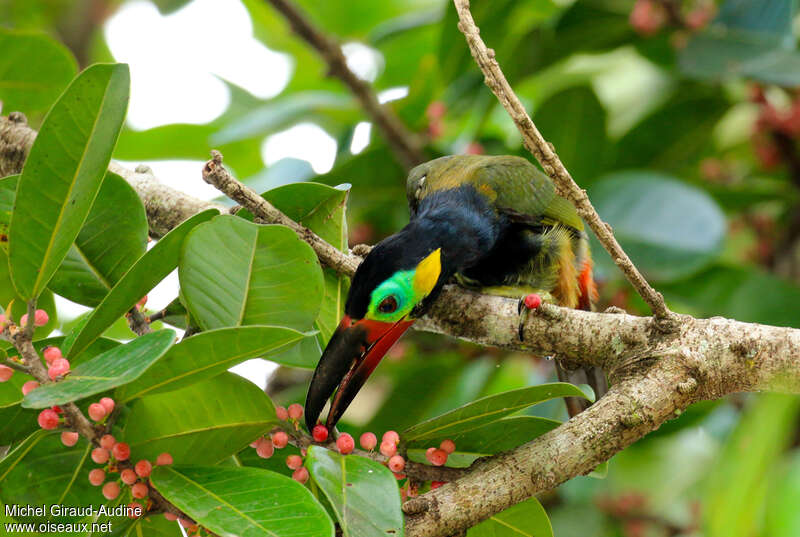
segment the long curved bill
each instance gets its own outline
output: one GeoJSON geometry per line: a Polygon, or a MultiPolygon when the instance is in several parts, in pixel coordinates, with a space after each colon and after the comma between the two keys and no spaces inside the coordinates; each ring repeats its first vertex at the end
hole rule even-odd
{"type": "Polygon", "coordinates": [[[364,319],[356,321],[345,315],[330,340],[320,359],[311,381],[307,395],[305,408],[306,424],[311,431],[328,400],[335,392],[326,423],[329,430],[333,428],[367,379],[386,353],[414,321],[404,319],[394,323],[388,323],[364,319]]]}

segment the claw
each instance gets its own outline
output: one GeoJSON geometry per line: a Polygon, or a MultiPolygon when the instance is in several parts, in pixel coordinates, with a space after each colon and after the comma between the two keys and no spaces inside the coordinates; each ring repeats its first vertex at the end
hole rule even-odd
{"type": "Polygon", "coordinates": [[[520,298],[518,304],[518,313],[520,316],[520,321],[518,327],[518,335],[520,342],[524,341],[524,324],[527,319],[530,310],[536,309],[541,305],[542,301],[541,297],[535,293],[530,293],[520,298]]]}

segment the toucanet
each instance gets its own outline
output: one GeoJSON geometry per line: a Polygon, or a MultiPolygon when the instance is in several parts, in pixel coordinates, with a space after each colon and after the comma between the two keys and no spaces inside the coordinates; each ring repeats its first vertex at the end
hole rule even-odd
{"type": "MultiPolygon", "coordinates": [[[[571,202],[557,195],[550,179],[527,160],[513,156],[444,156],[411,169],[406,184],[411,221],[402,230],[376,244],[354,274],[345,307],[345,314],[322,355],[313,376],[306,399],[306,424],[312,429],[330,397],[334,395],[325,425],[332,429],[389,348],[419,318],[427,312],[447,282],[454,280],[465,287],[516,298],[537,292],[544,301],[572,308],[591,309],[596,297],[588,240],[583,224],[571,202]]],[[[557,361],[556,367],[561,380],[590,384],[599,398],[606,390],[606,378],[598,369],[566,371],[557,361]]],[[[570,416],[582,410],[580,399],[567,401],[570,416]]]]}

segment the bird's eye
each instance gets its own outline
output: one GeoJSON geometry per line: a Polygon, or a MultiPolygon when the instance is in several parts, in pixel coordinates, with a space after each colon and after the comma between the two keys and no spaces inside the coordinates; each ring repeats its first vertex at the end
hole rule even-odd
{"type": "Polygon", "coordinates": [[[392,294],[382,300],[379,304],[378,307],[379,312],[384,313],[393,313],[398,307],[396,298],[392,294]]]}

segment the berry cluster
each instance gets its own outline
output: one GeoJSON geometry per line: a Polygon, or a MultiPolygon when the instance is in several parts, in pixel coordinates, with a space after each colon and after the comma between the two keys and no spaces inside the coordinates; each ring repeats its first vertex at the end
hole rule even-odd
{"type": "Polygon", "coordinates": [[[670,26],[695,31],[702,29],[710,22],[714,15],[715,9],[714,3],[706,0],[693,0],[689,2],[689,9],[683,10],[680,5],[668,0],[636,0],[629,17],[629,22],[636,32],[643,36],[653,36],[666,26],[670,26]]]}
{"type": "Polygon", "coordinates": [[[454,441],[447,439],[442,441],[439,447],[431,447],[426,450],[426,458],[433,466],[442,466],[447,463],[448,456],[454,452],[456,447],[454,441]]]}
{"type": "MultiPolygon", "coordinates": [[[[35,327],[42,327],[48,323],[49,317],[46,311],[41,309],[36,309],[34,315],[33,323],[35,327]]],[[[15,370],[5,365],[0,365],[0,382],[5,382],[11,379],[15,370]]],[[[13,324],[13,320],[0,313],[0,332],[13,324]]],[[[28,314],[23,314],[20,319],[19,327],[24,328],[28,325],[28,314]]],[[[13,357],[9,359],[17,362],[21,362],[20,357],[13,357]]],[[[65,372],[69,370],[69,366],[67,362],[67,367],[65,372]]]]}
{"type": "Polygon", "coordinates": [[[800,138],[800,91],[789,97],[789,103],[784,106],[780,106],[768,99],[761,86],[753,85],[750,92],[750,100],[759,106],[759,114],[754,126],[752,141],[757,157],[765,168],[772,169],[779,165],[783,160],[788,161],[796,157],[797,149],[796,141],[800,138]]]}

